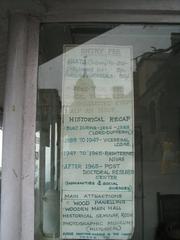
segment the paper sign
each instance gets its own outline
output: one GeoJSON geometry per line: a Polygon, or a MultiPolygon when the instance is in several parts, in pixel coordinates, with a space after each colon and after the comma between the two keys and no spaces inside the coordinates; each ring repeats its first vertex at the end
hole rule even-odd
{"type": "Polygon", "coordinates": [[[63,71],[63,97],[62,101],[63,107],[61,135],[61,147],[62,151],[61,170],[61,239],[131,239],[134,227],[134,136],[133,91],[132,48],[128,46],[82,45],[74,48],[68,46],[65,49],[63,71]]]}

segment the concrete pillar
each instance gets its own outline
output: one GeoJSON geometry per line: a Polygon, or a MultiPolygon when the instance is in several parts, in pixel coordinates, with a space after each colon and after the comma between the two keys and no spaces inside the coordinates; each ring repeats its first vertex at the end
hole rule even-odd
{"type": "Polygon", "coordinates": [[[35,125],[36,105],[36,90],[38,47],[38,22],[24,15],[14,15],[10,17],[9,32],[9,41],[8,54],[7,73],[5,99],[3,130],[3,157],[2,180],[1,213],[1,240],[34,240],[34,154],[35,125]]]}

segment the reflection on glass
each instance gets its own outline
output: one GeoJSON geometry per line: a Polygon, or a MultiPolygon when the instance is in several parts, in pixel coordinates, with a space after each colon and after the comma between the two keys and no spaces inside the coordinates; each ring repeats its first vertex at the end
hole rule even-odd
{"type": "Polygon", "coordinates": [[[36,218],[35,218],[37,230],[37,238],[42,238],[43,236],[47,238],[54,238],[59,236],[59,200],[60,196],[59,189],[59,184],[60,158],[60,147],[59,143],[60,127],[60,107],[59,98],[56,90],[39,90],[38,95],[38,108],[37,121],[36,144],[36,163],[35,182],[36,204],[36,218]]]}
{"type": "MultiPolygon", "coordinates": [[[[176,25],[161,25],[91,24],[60,24],[44,24],[40,35],[40,52],[39,83],[37,117],[37,137],[35,185],[36,200],[35,235],[35,240],[48,239],[61,239],[60,233],[65,233],[63,239],[89,239],[93,238],[100,239],[126,239],[147,240],[162,239],[166,237],[178,239],[180,230],[180,191],[179,187],[180,173],[180,117],[179,94],[180,86],[179,82],[180,72],[179,64],[180,56],[180,27],[176,25]],[[109,124],[110,115],[113,120],[117,115],[134,112],[128,103],[132,101],[133,93],[135,97],[135,179],[135,227],[133,237],[127,235],[121,236],[124,230],[129,234],[128,221],[134,218],[126,213],[132,212],[133,206],[126,205],[126,210],[120,205],[123,203],[105,204],[100,202],[93,206],[89,198],[85,199],[85,190],[94,197],[109,189],[112,193],[114,187],[127,187],[131,185],[127,190],[133,194],[133,184],[127,184],[127,179],[123,179],[122,175],[123,171],[116,175],[115,171],[133,169],[132,164],[133,154],[125,157],[121,156],[102,156],[95,152],[112,151],[124,152],[123,146],[115,146],[106,139],[112,138],[121,139],[120,134],[114,133],[106,133],[113,131],[114,127],[119,127],[118,131],[129,131],[133,137],[132,121],[125,125],[113,121],[109,124]],[[132,52],[133,68],[128,72],[127,56],[120,57],[119,52],[131,46],[132,52]],[[112,164],[112,170],[109,165],[104,171],[115,174],[97,174],[97,171],[104,170],[105,164],[112,164]],[[133,72],[134,90],[127,73],[133,72]],[[109,212],[120,214],[116,217],[100,215],[109,212]],[[83,185],[71,184],[78,180],[80,182],[87,181],[83,185]],[[98,117],[99,121],[90,123],[87,119],[94,119],[98,117]],[[107,219],[109,230],[103,230],[107,219]],[[106,182],[113,183],[115,185],[101,185],[106,182]],[[117,176],[121,181],[108,178],[117,176]],[[102,232],[106,235],[95,235],[102,232]],[[81,122],[82,118],[88,121],[81,122]]],[[[125,135],[123,144],[132,143],[127,153],[133,152],[133,143],[125,135]]],[[[108,200],[110,196],[108,194],[105,199],[101,196],[103,200],[108,200]]],[[[118,201],[122,199],[119,194],[118,201]]]]}

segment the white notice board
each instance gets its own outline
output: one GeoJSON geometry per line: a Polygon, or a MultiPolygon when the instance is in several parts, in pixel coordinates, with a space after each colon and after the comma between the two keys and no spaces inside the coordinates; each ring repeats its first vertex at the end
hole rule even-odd
{"type": "Polygon", "coordinates": [[[134,227],[134,110],[133,85],[132,47],[128,46],[88,45],[82,45],[76,47],[66,46],[63,59],[62,115],[61,134],[61,217],[60,223],[61,237],[63,239],[131,239],[134,227]]]}

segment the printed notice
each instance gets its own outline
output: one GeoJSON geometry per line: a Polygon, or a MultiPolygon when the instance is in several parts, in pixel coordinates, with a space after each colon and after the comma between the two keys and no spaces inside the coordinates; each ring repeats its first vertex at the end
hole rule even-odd
{"type": "Polygon", "coordinates": [[[61,239],[131,239],[134,227],[134,130],[132,64],[132,48],[128,46],[88,45],[83,45],[73,48],[69,46],[65,47],[63,72],[63,95],[62,99],[63,109],[61,136],[62,159],[61,164],[61,239]]]}

